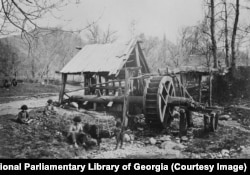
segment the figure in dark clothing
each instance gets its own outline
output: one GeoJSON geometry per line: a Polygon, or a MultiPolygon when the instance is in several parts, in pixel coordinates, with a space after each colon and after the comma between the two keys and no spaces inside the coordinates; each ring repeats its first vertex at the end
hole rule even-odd
{"type": "Polygon", "coordinates": [[[27,113],[28,108],[27,105],[22,105],[21,108],[21,110],[18,114],[17,118],[17,122],[23,124],[28,124],[33,120],[31,119],[30,119],[28,111],[27,113]]]}
{"type": "Polygon", "coordinates": [[[17,86],[17,82],[15,78],[13,79],[12,80],[12,86],[17,86]]]}

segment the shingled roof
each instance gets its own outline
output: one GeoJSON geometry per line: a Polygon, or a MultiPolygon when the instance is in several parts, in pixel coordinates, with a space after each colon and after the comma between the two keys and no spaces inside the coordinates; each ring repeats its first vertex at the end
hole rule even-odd
{"type": "Polygon", "coordinates": [[[87,45],[74,56],[65,66],[60,72],[63,73],[72,74],[90,72],[106,72],[110,75],[117,75],[127,61],[131,56],[136,44],[138,44],[139,54],[139,58],[144,70],[146,70],[146,72],[149,72],[149,69],[137,39],[134,39],[128,42],[118,43],[120,42],[109,44],[97,44],[87,45]]]}

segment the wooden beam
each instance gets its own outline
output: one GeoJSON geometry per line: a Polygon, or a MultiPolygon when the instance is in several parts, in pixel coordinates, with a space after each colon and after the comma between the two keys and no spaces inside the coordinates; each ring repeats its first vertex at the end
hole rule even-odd
{"type": "Polygon", "coordinates": [[[212,83],[213,75],[211,71],[209,78],[209,106],[212,106],[212,90],[213,86],[212,83]]]}
{"type": "Polygon", "coordinates": [[[62,74],[62,84],[59,96],[59,103],[62,103],[65,89],[67,78],[67,74],[62,74]]]}
{"type": "MultiPolygon", "coordinates": [[[[106,96],[108,95],[104,96],[98,97],[95,95],[87,95],[83,96],[77,95],[73,95],[75,96],[71,96],[71,99],[75,101],[83,102],[88,101],[88,102],[105,103],[110,103],[108,102],[113,101],[115,103],[123,103],[124,101],[124,96],[106,96]]],[[[142,104],[143,102],[143,97],[141,96],[128,96],[127,99],[128,102],[129,100],[129,103],[138,104],[142,104]]]]}
{"type": "Polygon", "coordinates": [[[138,44],[137,43],[135,47],[136,59],[136,63],[137,67],[141,67],[140,60],[140,56],[139,58],[140,54],[139,56],[138,44]]]}
{"type": "MultiPolygon", "coordinates": [[[[119,71],[133,70],[139,70],[143,67],[125,67],[127,68],[123,68],[119,71]]],[[[126,74],[126,73],[125,72],[125,74],[126,74]]]]}

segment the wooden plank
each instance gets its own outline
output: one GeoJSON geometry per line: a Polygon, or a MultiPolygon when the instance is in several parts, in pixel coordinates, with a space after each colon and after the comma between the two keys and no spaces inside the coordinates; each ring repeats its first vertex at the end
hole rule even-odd
{"type": "Polygon", "coordinates": [[[250,108],[245,106],[232,106],[232,104],[229,108],[239,109],[244,110],[249,110],[250,112],[250,108]]]}
{"type": "MultiPolygon", "coordinates": [[[[132,70],[130,71],[135,70],[139,70],[143,67],[127,67],[122,69],[119,71],[123,71],[130,70],[128,71],[132,70]]],[[[126,73],[125,74],[126,76],[126,73]]]]}

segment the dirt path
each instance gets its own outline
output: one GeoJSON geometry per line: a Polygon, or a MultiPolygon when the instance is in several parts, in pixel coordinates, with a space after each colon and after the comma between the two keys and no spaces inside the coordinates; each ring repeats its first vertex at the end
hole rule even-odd
{"type": "Polygon", "coordinates": [[[58,100],[58,96],[48,96],[50,97],[39,98],[33,97],[29,97],[29,99],[15,101],[7,103],[0,104],[0,116],[3,115],[11,114],[16,115],[18,112],[21,105],[25,104],[30,108],[40,107],[45,106],[46,103],[48,99],[57,100],[58,100]]]}

